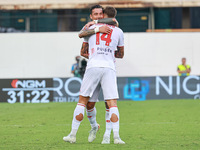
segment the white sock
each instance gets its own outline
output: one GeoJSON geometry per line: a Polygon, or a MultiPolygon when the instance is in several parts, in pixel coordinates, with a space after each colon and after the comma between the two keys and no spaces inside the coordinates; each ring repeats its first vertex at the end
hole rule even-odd
{"type": "Polygon", "coordinates": [[[89,121],[92,128],[94,128],[98,126],[96,119],[96,108],[94,107],[93,109],[87,110],[86,108],[86,113],[89,121]]]}
{"type": "Polygon", "coordinates": [[[78,103],[74,111],[72,125],[72,129],[70,134],[74,136],[76,136],[76,134],[80,125],[80,124],[82,121],[83,120],[79,121],[76,119],[77,114],[78,116],[81,112],[82,113],[84,118],[85,105],[80,103],[78,103]]]}
{"type": "Polygon", "coordinates": [[[114,138],[119,138],[119,114],[118,107],[116,106],[112,107],[111,106],[109,110],[110,114],[110,119],[112,115],[113,114],[117,115],[118,119],[118,121],[117,122],[113,122],[111,121],[113,129],[113,132],[114,138]]]}
{"type": "Polygon", "coordinates": [[[110,137],[112,126],[110,119],[109,113],[109,109],[106,109],[105,120],[106,118],[106,130],[104,134],[104,136],[106,136],[110,137]]]}

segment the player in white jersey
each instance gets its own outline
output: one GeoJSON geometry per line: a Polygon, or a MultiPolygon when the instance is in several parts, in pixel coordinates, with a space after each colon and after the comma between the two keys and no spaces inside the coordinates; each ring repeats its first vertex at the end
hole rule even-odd
{"type": "MultiPolygon", "coordinates": [[[[97,128],[94,127],[94,122],[96,122],[96,108],[94,107],[96,102],[97,102],[99,96],[100,90],[100,86],[98,86],[95,90],[92,96],[89,100],[87,106],[86,112],[92,128],[91,129],[88,139],[89,142],[92,142],[96,137],[97,128]]],[[[90,27],[89,26],[94,24],[94,22],[107,23],[105,24],[116,25],[117,27],[118,23],[115,18],[106,18],[98,20],[95,20],[98,18],[94,15],[98,13],[94,11],[93,12],[90,16],[93,21],[85,25],[86,28],[90,27]]],[[[86,30],[81,30],[81,31],[79,35],[80,38],[89,36],[94,34],[99,31],[99,32],[104,33],[110,33],[111,29],[109,27],[105,26],[101,26],[98,30],[94,29],[86,30]]],[[[105,134],[107,138],[110,142],[110,136],[112,128],[109,116],[109,107],[108,107],[106,102],[105,101],[106,110],[105,117],[106,123],[106,127],[105,134]]],[[[81,51],[81,55],[87,58],[88,58],[88,52],[81,51]]],[[[83,48],[85,46],[85,44],[83,44],[83,48]]],[[[81,49],[83,50],[85,49],[81,49]]]]}
{"type": "MultiPolygon", "coordinates": [[[[96,121],[96,114],[97,112],[95,107],[95,103],[97,102],[99,95],[100,90],[100,86],[98,86],[95,90],[93,94],[90,98],[86,106],[86,113],[91,125],[91,130],[89,134],[88,139],[89,142],[93,142],[96,137],[96,134],[100,126],[99,126],[96,121]],[[97,124],[98,126],[97,128],[97,124]]],[[[109,24],[112,25],[118,24],[118,23],[115,18],[105,18],[101,19],[102,15],[98,15],[98,13],[101,13],[101,9],[97,9],[102,6],[96,5],[91,8],[92,11],[91,12],[90,18],[96,22],[109,24]],[[99,19],[101,20],[96,20],[99,19]]],[[[106,123],[106,128],[105,135],[107,135],[107,137],[110,137],[112,127],[111,124],[109,116],[109,107],[108,107],[106,102],[105,101],[106,107],[106,111],[105,115],[106,123]]],[[[80,33],[79,36],[80,38],[85,36],[89,36],[93,34],[95,34],[96,30],[93,29],[89,30],[84,28],[80,33]]],[[[99,32],[104,33],[110,33],[111,29],[107,26],[104,25],[99,28],[99,32]]],[[[81,51],[81,55],[87,58],[88,58],[88,53],[83,53],[85,52],[81,51]]],[[[90,22],[84,26],[86,27],[86,28],[95,23],[91,22],[93,23],[90,22]]],[[[83,48],[85,46],[84,42],[83,44],[83,48]]]]}
{"type": "MultiPolygon", "coordinates": [[[[118,112],[116,99],[118,99],[118,94],[116,81],[115,64],[114,66],[115,61],[115,57],[123,58],[123,49],[124,51],[123,42],[123,32],[119,28],[113,26],[109,35],[104,34],[102,35],[99,33],[89,38],[89,60],[86,72],[84,76],[83,82],[81,86],[80,97],[79,102],[74,112],[74,116],[72,124],[72,131],[68,136],[63,138],[64,140],[72,143],[76,141],[76,137],[75,136],[78,128],[83,118],[84,114],[84,108],[87,103],[89,99],[93,94],[94,90],[99,86],[99,82],[102,87],[105,100],[107,100],[108,105],[110,108],[110,116],[113,127],[114,139],[114,144],[124,144],[124,142],[120,139],[119,134],[119,112],[118,112]],[[93,37],[97,44],[91,44],[95,42],[93,42],[93,37]],[[119,51],[114,52],[117,48],[119,51]],[[111,37],[113,33],[114,37],[111,37]],[[110,84],[108,81],[109,78],[110,84]]],[[[87,43],[82,47],[82,51],[86,51],[88,47],[87,43]]]]}
{"type": "MultiPolygon", "coordinates": [[[[96,102],[98,99],[100,87],[98,88],[97,88],[92,96],[93,97],[90,97],[89,101],[86,106],[86,113],[91,126],[91,130],[88,137],[88,141],[91,142],[96,138],[96,133],[98,130],[100,126],[97,124],[96,117],[96,108],[94,107],[96,102]]],[[[91,7],[90,12],[91,12],[90,17],[93,21],[94,20],[105,23],[112,24],[117,24],[115,23],[117,22],[112,20],[114,19],[110,18],[103,19],[103,7],[99,5],[95,5],[91,7]]],[[[80,32],[79,37],[80,35],[80,37],[85,35],[85,36],[94,34],[95,33],[94,30],[87,30],[86,33],[84,29],[84,32],[80,32]]],[[[108,33],[109,33],[110,29],[110,28],[106,26],[103,26],[99,28],[99,32],[108,33]]],[[[106,130],[111,131],[110,128],[110,122],[106,123],[106,130]]],[[[88,58],[88,53],[82,53],[82,57],[83,56],[86,58],[88,58]]],[[[83,47],[84,49],[86,45],[83,42],[82,49],[83,51],[83,47]]],[[[64,138],[65,140],[66,142],[66,138],[64,138]]],[[[108,114],[108,113],[109,112],[105,113],[108,114]]],[[[82,29],[81,31],[83,31],[82,29]]],[[[107,118],[109,118],[108,116],[107,118]]],[[[111,132],[107,132],[109,133],[111,132]]]]}
{"type": "MultiPolygon", "coordinates": [[[[100,86],[98,86],[95,90],[93,94],[90,98],[86,106],[86,113],[91,125],[91,130],[88,137],[88,141],[91,142],[96,138],[96,134],[98,130],[96,120],[96,112],[95,103],[97,102],[99,95],[100,90],[100,86]]],[[[95,9],[100,7],[102,6],[97,5],[92,7],[92,8],[96,8],[91,11],[91,13],[90,18],[96,22],[109,24],[112,25],[118,25],[118,23],[115,18],[105,18],[101,19],[102,16],[103,15],[99,15],[98,17],[98,12],[102,10],[100,9],[95,9]],[[101,20],[98,20],[96,19],[100,19],[101,20]]],[[[106,111],[105,115],[106,123],[106,128],[105,133],[106,137],[110,137],[112,127],[111,124],[109,116],[109,107],[108,107],[106,102],[105,101],[106,107],[106,111]]],[[[92,29],[88,30],[81,30],[81,31],[79,35],[80,38],[85,36],[89,36],[93,34],[95,34],[96,30],[92,29]]],[[[99,32],[104,33],[110,33],[111,29],[107,26],[104,25],[99,28],[99,32]]],[[[81,55],[87,58],[88,58],[88,53],[81,51],[81,55]]],[[[92,21],[85,25],[86,28],[95,23],[92,21]]],[[[82,47],[84,48],[85,45],[84,42],[82,47]]],[[[99,125],[98,127],[100,127],[99,125]]]]}
{"type": "MultiPolygon", "coordinates": [[[[110,136],[112,128],[109,116],[109,108],[106,101],[105,100],[106,110],[105,116],[106,120],[106,129],[104,134],[104,138],[103,139],[102,144],[106,144],[110,143],[110,136]]],[[[114,18],[116,14],[116,10],[111,7],[106,7],[106,9],[104,11],[104,17],[105,17],[103,21],[105,22],[106,20],[107,24],[111,24],[117,26],[118,26],[118,23],[115,18],[114,18]],[[111,19],[114,21],[112,23],[110,20],[111,19]],[[111,17],[110,18],[106,18],[109,17],[111,17]],[[109,13],[109,16],[108,15],[109,13]]],[[[100,86],[98,86],[95,90],[92,97],[90,98],[89,103],[91,104],[96,104],[91,102],[92,99],[92,102],[96,102],[98,98],[100,90],[100,86]]],[[[94,29],[90,29],[85,31],[80,32],[79,37],[85,37],[90,36],[94,34],[95,34],[95,30],[97,29],[96,27],[94,31],[94,29]]],[[[95,24],[96,20],[91,22],[90,22],[86,25],[87,27],[91,25],[95,24]]],[[[87,57],[88,53],[87,52],[81,51],[81,55],[84,56],[86,55],[87,57]]],[[[121,58],[120,53],[118,51],[115,56],[119,58],[121,58]]],[[[106,31],[110,33],[111,29],[109,30],[106,31]]],[[[98,22],[102,22],[102,20],[98,20],[98,22]]],[[[96,132],[91,132],[94,134],[96,134],[96,132]]],[[[103,27],[98,28],[100,29],[103,27]]],[[[91,134],[88,136],[90,137],[91,134]]],[[[95,135],[94,137],[96,137],[95,135]]]]}
{"type": "MultiPolygon", "coordinates": [[[[110,68],[115,71],[115,51],[117,48],[117,46],[123,48],[123,34],[122,30],[114,26],[108,26],[112,29],[111,30],[110,34],[106,35],[107,34],[96,33],[96,35],[93,35],[89,37],[89,59],[87,67],[87,69],[92,68],[99,67],[110,68]]],[[[113,77],[116,79],[116,75],[111,73],[110,72],[110,76],[106,76],[106,80],[105,82],[103,77],[101,83],[105,101],[106,100],[113,99],[117,99],[118,97],[117,87],[116,84],[116,80],[114,80],[113,81],[113,77]]],[[[84,81],[81,88],[81,94],[86,96],[86,95],[90,93],[85,94],[83,90],[88,88],[84,88],[84,83],[84,81]]],[[[91,85],[87,83],[90,83],[89,82],[88,80],[85,84],[87,84],[87,86],[94,87],[96,82],[91,82],[91,85]]],[[[104,139],[109,139],[107,143],[111,142],[110,141],[110,137],[105,133],[104,135],[104,139]]],[[[89,29],[96,28],[102,26],[102,24],[98,24],[93,26],[89,29]]],[[[113,7],[108,7],[104,10],[109,12],[109,9],[113,10],[113,7]]],[[[105,141],[105,140],[101,141],[104,145],[105,141]]],[[[117,58],[119,56],[119,52],[118,54],[117,58]]],[[[109,108],[110,107],[109,105],[111,104],[108,104],[109,108]]],[[[99,77],[97,74],[97,78],[99,77]]]]}

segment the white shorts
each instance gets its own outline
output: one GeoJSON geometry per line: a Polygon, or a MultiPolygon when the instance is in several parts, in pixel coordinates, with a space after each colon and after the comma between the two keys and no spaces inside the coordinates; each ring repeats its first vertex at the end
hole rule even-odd
{"type": "Polygon", "coordinates": [[[101,86],[102,85],[98,84],[92,95],[89,100],[89,102],[98,102],[98,98],[100,93],[101,87],[101,86]]]}
{"type": "Polygon", "coordinates": [[[119,97],[118,93],[116,77],[116,73],[113,69],[107,68],[90,68],[88,69],[87,69],[84,75],[83,80],[81,85],[80,94],[81,95],[85,97],[88,97],[89,95],[90,99],[89,102],[96,102],[98,99],[99,94],[100,90],[100,87],[102,87],[103,95],[104,96],[104,100],[114,99],[118,99],[119,97]]]}

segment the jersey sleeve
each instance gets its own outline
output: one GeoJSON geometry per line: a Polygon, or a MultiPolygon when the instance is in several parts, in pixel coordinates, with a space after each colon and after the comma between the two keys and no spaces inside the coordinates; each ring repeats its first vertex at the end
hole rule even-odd
{"type": "Polygon", "coordinates": [[[119,36],[118,47],[120,47],[124,46],[124,35],[122,30],[120,28],[119,32],[119,36]]]}

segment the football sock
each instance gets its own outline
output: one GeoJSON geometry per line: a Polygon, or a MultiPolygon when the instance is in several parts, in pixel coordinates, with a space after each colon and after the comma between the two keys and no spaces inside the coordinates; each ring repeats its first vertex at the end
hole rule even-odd
{"type": "Polygon", "coordinates": [[[82,114],[84,118],[85,105],[80,103],[78,103],[74,111],[72,123],[72,129],[70,134],[74,136],[76,136],[76,134],[80,125],[80,123],[81,123],[83,119],[80,121],[76,119],[76,117],[77,115],[82,114]]]}
{"type": "Polygon", "coordinates": [[[110,119],[109,113],[109,109],[106,109],[105,120],[106,118],[106,130],[104,134],[104,136],[106,136],[110,137],[112,126],[110,119]]]}
{"type": "Polygon", "coordinates": [[[112,107],[110,107],[110,111],[109,109],[110,115],[110,119],[112,115],[113,114],[117,115],[118,119],[118,121],[116,122],[112,122],[111,120],[113,130],[113,134],[114,138],[118,138],[119,136],[119,114],[118,107],[116,106],[112,107]]]}
{"type": "Polygon", "coordinates": [[[96,119],[96,108],[95,107],[89,110],[86,109],[86,113],[91,126],[93,128],[98,126],[96,119]]]}

